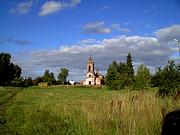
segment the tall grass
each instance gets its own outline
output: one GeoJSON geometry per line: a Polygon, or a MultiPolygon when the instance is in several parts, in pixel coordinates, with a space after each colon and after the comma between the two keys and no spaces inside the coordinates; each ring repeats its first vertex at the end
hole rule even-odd
{"type": "Polygon", "coordinates": [[[87,88],[64,87],[62,88],[34,88],[28,89],[18,93],[16,97],[15,104],[9,108],[7,112],[6,111],[7,124],[10,134],[31,135],[62,135],[66,134],[87,135],[131,135],[159,135],[161,131],[162,123],[164,114],[172,110],[180,108],[180,100],[175,101],[170,98],[161,99],[156,97],[154,92],[140,92],[136,91],[132,92],[118,91],[112,91],[87,88]]]}

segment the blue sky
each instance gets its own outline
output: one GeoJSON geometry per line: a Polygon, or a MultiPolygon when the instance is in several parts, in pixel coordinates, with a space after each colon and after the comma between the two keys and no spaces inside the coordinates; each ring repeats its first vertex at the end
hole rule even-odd
{"type": "Polygon", "coordinates": [[[128,52],[132,53],[135,67],[140,64],[143,63],[153,70],[157,66],[163,66],[169,58],[172,58],[179,63],[178,49],[173,40],[175,38],[180,39],[180,0],[52,0],[48,1],[42,0],[12,0],[14,1],[0,0],[0,25],[1,29],[0,36],[0,51],[8,52],[12,54],[12,58],[13,62],[18,64],[22,67],[24,76],[30,76],[35,77],[41,75],[45,69],[51,69],[56,75],[60,67],[67,67],[70,71],[70,79],[78,80],[83,79],[86,61],[91,53],[93,56],[95,63],[101,72],[105,73],[108,66],[113,60],[123,61],[125,58],[128,52]]]}

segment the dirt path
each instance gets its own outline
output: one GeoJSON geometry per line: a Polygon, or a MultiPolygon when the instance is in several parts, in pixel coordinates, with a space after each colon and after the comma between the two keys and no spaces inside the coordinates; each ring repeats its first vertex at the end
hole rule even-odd
{"type": "Polygon", "coordinates": [[[11,96],[8,96],[8,98],[1,102],[0,103],[0,135],[8,135],[6,124],[6,120],[5,115],[7,109],[12,105],[14,97],[15,97],[17,93],[18,92],[14,91],[9,95],[11,96]]]}

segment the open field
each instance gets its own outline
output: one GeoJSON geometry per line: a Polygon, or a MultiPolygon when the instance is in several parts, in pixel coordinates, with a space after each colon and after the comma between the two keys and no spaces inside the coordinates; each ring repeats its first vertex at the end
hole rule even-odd
{"type": "Polygon", "coordinates": [[[31,87],[24,89],[4,88],[0,88],[0,103],[1,110],[6,110],[6,113],[1,112],[2,117],[7,121],[3,123],[10,134],[15,135],[62,135],[67,134],[86,135],[117,135],[115,134],[124,135],[159,135],[161,131],[162,121],[162,108],[166,113],[174,109],[180,108],[180,101],[179,99],[175,101],[170,98],[161,99],[155,97],[156,88],[144,92],[138,91],[133,91],[131,92],[127,90],[117,91],[106,90],[105,88],[76,87],[69,86],[55,87],[42,88],[36,87],[31,87]],[[10,106],[5,106],[6,102],[13,95],[10,106]]]}

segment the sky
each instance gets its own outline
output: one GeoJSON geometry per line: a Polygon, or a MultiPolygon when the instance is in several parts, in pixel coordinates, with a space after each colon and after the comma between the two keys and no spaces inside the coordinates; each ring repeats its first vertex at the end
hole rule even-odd
{"type": "Polygon", "coordinates": [[[0,0],[0,52],[5,52],[10,53],[12,62],[19,65],[22,69],[22,75],[26,77],[30,76],[34,78],[42,75],[47,68],[57,76],[57,75],[61,68],[69,68],[69,80],[81,80],[85,78],[87,60],[91,55],[95,63],[95,68],[98,68],[100,73],[105,75],[108,67],[113,61],[124,62],[128,53],[132,54],[134,67],[136,70],[139,64],[144,64],[149,68],[151,72],[154,72],[156,68],[165,66],[169,59],[173,59],[176,63],[180,63],[180,60],[177,43],[174,39],[180,40],[180,0],[0,0]]]}

